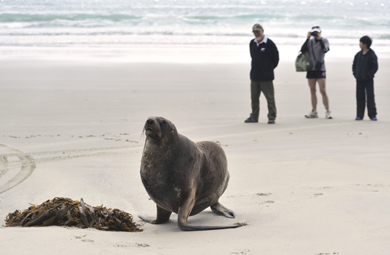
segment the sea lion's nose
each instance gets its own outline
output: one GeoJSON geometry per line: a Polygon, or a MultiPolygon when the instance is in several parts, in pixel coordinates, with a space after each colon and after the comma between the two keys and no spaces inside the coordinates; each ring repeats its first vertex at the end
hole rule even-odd
{"type": "Polygon", "coordinates": [[[151,118],[147,120],[148,125],[149,124],[153,124],[154,123],[154,119],[151,119],[151,118]]]}

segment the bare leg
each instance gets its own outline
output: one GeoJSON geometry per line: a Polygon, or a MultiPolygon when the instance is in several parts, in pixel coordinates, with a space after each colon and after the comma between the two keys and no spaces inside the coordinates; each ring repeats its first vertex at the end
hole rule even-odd
{"type": "Polygon", "coordinates": [[[323,103],[326,110],[329,110],[329,101],[328,96],[326,90],[326,79],[322,78],[324,79],[319,79],[317,80],[319,85],[320,91],[320,92],[322,96],[323,103]]]}
{"type": "Polygon", "coordinates": [[[310,88],[311,98],[312,108],[315,112],[317,110],[316,107],[317,107],[317,103],[316,88],[316,83],[317,79],[308,79],[308,83],[310,88]]]}

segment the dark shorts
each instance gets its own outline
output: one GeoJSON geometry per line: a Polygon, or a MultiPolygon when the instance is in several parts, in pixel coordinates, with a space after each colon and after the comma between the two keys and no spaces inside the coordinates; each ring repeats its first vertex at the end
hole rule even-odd
{"type": "Polygon", "coordinates": [[[326,78],[326,72],[324,71],[307,71],[307,75],[306,78],[311,79],[317,79],[326,78]]]}

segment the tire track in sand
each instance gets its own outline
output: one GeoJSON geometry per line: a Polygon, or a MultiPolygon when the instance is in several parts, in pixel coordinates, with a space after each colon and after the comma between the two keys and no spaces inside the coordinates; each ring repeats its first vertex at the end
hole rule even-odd
{"type": "Polygon", "coordinates": [[[83,149],[52,150],[29,153],[28,154],[21,151],[2,144],[0,144],[0,179],[11,170],[15,171],[15,169],[20,167],[20,171],[10,180],[4,184],[0,186],[0,194],[16,186],[28,178],[32,173],[36,167],[36,164],[81,158],[90,157],[99,157],[111,155],[130,154],[136,154],[141,153],[143,145],[126,146],[116,147],[87,148],[83,149]]]}
{"type": "Polygon", "coordinates": [[[0,143],[0,149],[4,150],[8,153],[0,155],[0,178],[4,176],[8,172],[9,168],[9,164],[8,157],[11,156],[16,156],[20,164],[20,171],[11,179],[2,185],[0,187],[0,194],[5,192],[10,189],[16,186],[28,178],[33,172],[36,167],[34,159],[31,155],[24,153],[21,151],[7,146],[0,143]]]}

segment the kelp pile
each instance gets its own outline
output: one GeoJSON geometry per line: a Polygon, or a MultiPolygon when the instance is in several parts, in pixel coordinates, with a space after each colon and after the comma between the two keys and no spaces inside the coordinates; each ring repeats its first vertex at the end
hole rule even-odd
{"type": "Polygon", "coordinates": [[[13,213],[9,213],[5,220],[7,226],[21,226],[25,227],[34,226],[48,226],[52,225],[61,226],[73,226],[81,228],[95,228],[100,230],[113,231],[123,231],[136,232],[143,231],[143,229],[139,229],[133,221],[132,215],[118,209],[113,209],[100,206],[93,207],[85,203],[82,198],[80,201],[65,198],[57,197],[51,200],[48,200],[40,205],[33,205],[22,212],[17,210],[13,213]]]}

